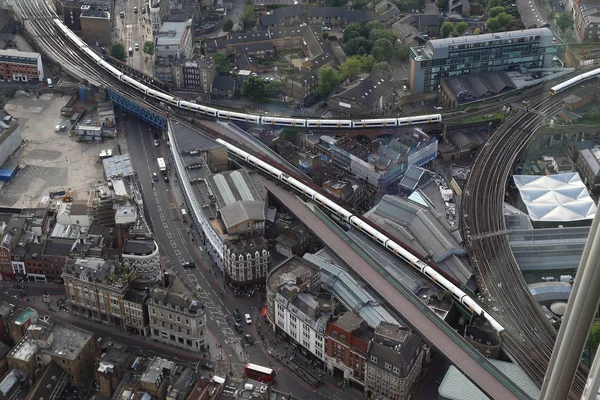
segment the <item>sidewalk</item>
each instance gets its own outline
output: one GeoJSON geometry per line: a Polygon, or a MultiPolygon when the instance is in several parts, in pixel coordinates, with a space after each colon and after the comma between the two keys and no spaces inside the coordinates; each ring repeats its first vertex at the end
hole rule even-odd
{"type": "MultiPolygon", "coordinates": [[[[72,315],[66,311],[60,311],[56,304],[56,300],[65,296],[49,296],[52,300],[49,306],[42,302],[42,296],[37,296],[27,297],[31,301],[27,302],[25,298],[19,300],[9,296],[10,302],[20,301],[23,307],[30,307],[39,311],[40,314],[48,314],[64,323],[70,324],[94,333],[97,339],[100,337],[111,337],[116,341],[126,344],[145,352],[155,353],[159,355],[163,354],[168,357],[181,361],[191,362],[204,361],[210,360],[212,362],[217,359],[219,353],[217,343],[214,337],[209,333],[206,339],[209,349],[207,352],[192,352],[186,349],[176,347],[160,342],[154,342],[151,338],[147,338],[136,334],[130,334],[120,329],[81,317],[72,315]]],[[[6,300],[8,296],[3,294],[2,298],[6,300]]]]}

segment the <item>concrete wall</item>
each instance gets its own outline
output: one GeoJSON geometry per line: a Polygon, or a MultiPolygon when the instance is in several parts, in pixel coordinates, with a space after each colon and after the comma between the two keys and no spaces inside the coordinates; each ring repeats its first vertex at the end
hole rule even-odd
{"type": "Polygon", "coordinates": [[[18,128],[18,123],[15,121],[13,125],[3,133],[0,137],[0,166],[2,166],[8,159],[17,149],[22,143],[21,131],[18,128]]]}

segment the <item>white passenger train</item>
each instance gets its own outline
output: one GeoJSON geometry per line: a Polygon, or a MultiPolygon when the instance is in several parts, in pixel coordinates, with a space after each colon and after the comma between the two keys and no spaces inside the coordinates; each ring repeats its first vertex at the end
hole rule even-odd
{"type": "Polygon", "coordinates": [[[395,255],[410,265],[445,290],[450,291],[455,299],[471,312],[488,320],[499,335],[503,334],[504,328],[491,316],[484,311],[472,298],[426,263],[408,251],[398,243],[385,235],[360,218],[303,183],[271,165],[227,142],[221,139],[216,141],[226,147],[232,153],[269,175],[288,185],[324,207],[337,216],[385,247],[395,255]]]}
{"type": "Polygon", "coordinates": [[[600,68],[578,75],[555,86],[550,89],[550,94],[553,95],[574,85],[582,81],[592,77],[600,76],[600,68]]]}
{"type": "Polygon", "coordinates": [[[299,118],[273,117],[261,116],[217,109],[181,99],[166,93],[153,89],[121,72],[102,58],[75,34],[59,19],[54,19],[55,23],[68,39],[91,58],[100,66],[121,81],[150,97],[164,102],[169,105],[192,111],[211,117],[220,118],[233,121],[246,122],[255,124],[313,128],[370,128],[403,126],[441,122],[443,117],[439,114],[435,114],[402,118],[390,118],[355,120],[307,119],[299,118]]]}
{"type": "MultiPolygon", "coordinates": [[[[310,119],[260,116],[216,109],[180,99],[149,87],[123,73],[100,57],[58,19],[53,20],[59,28],[76,46],[90,57],[99,65],[121,81],[150,97],[163,101],[171,105],[212,117],[257,124],[314,128],[368,128],[404,126],[437,122],[442,122],[442,116],[438,114],[401,118],[395,118],[348,120],[310,119]]],[[[456,300],[464,306],[471,312],[487,319],[498,333],[502,335],[504,328],[492,317],[483,310],[472,298],[426,263],[405,249],[399,244],[374,228],[360,218],[291,176],[229,143],[219,139],[217,141],[226,147],[234,154],[268,174],[285,183],[324,207],[348,223],[364,233],[379,243],[416,269],[442,288],[451,292],[456,300]]]]}

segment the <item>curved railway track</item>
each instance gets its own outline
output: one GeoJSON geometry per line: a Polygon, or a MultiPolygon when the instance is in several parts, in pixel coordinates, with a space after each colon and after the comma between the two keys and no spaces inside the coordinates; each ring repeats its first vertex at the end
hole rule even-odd
{"type": "MultiPolygon", "coordinates": [[[[463,232],[481,292],[488,310],[505,328],[503,347],[511,359],[522,367],[538,386],[542,384],[554,345],[556,333],[532,296],[512,253],[505,230],[503,207],[505,188],[515,159],[544,121],[544,117],[521,111],[499,128],[481,150],[467,183],[462,205],[463,209],[463,232]]],[[[562,96],[551,97],[545,94],[532,106],[550,116],[560,109],[562,96]]],[[[580,398],[585,384],[586,371],[579,369],[569,395],[573,399],[580,398]]]]}

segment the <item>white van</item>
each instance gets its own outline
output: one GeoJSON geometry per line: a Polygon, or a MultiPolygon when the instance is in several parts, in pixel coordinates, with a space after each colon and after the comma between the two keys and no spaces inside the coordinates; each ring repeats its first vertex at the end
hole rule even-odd
{"type": "Polygon", "coordinates": [[[49,88],[53,88],[53,86],[54,86],[52,81],[49,77],[47,80],[47,85],[49,88]]]}

